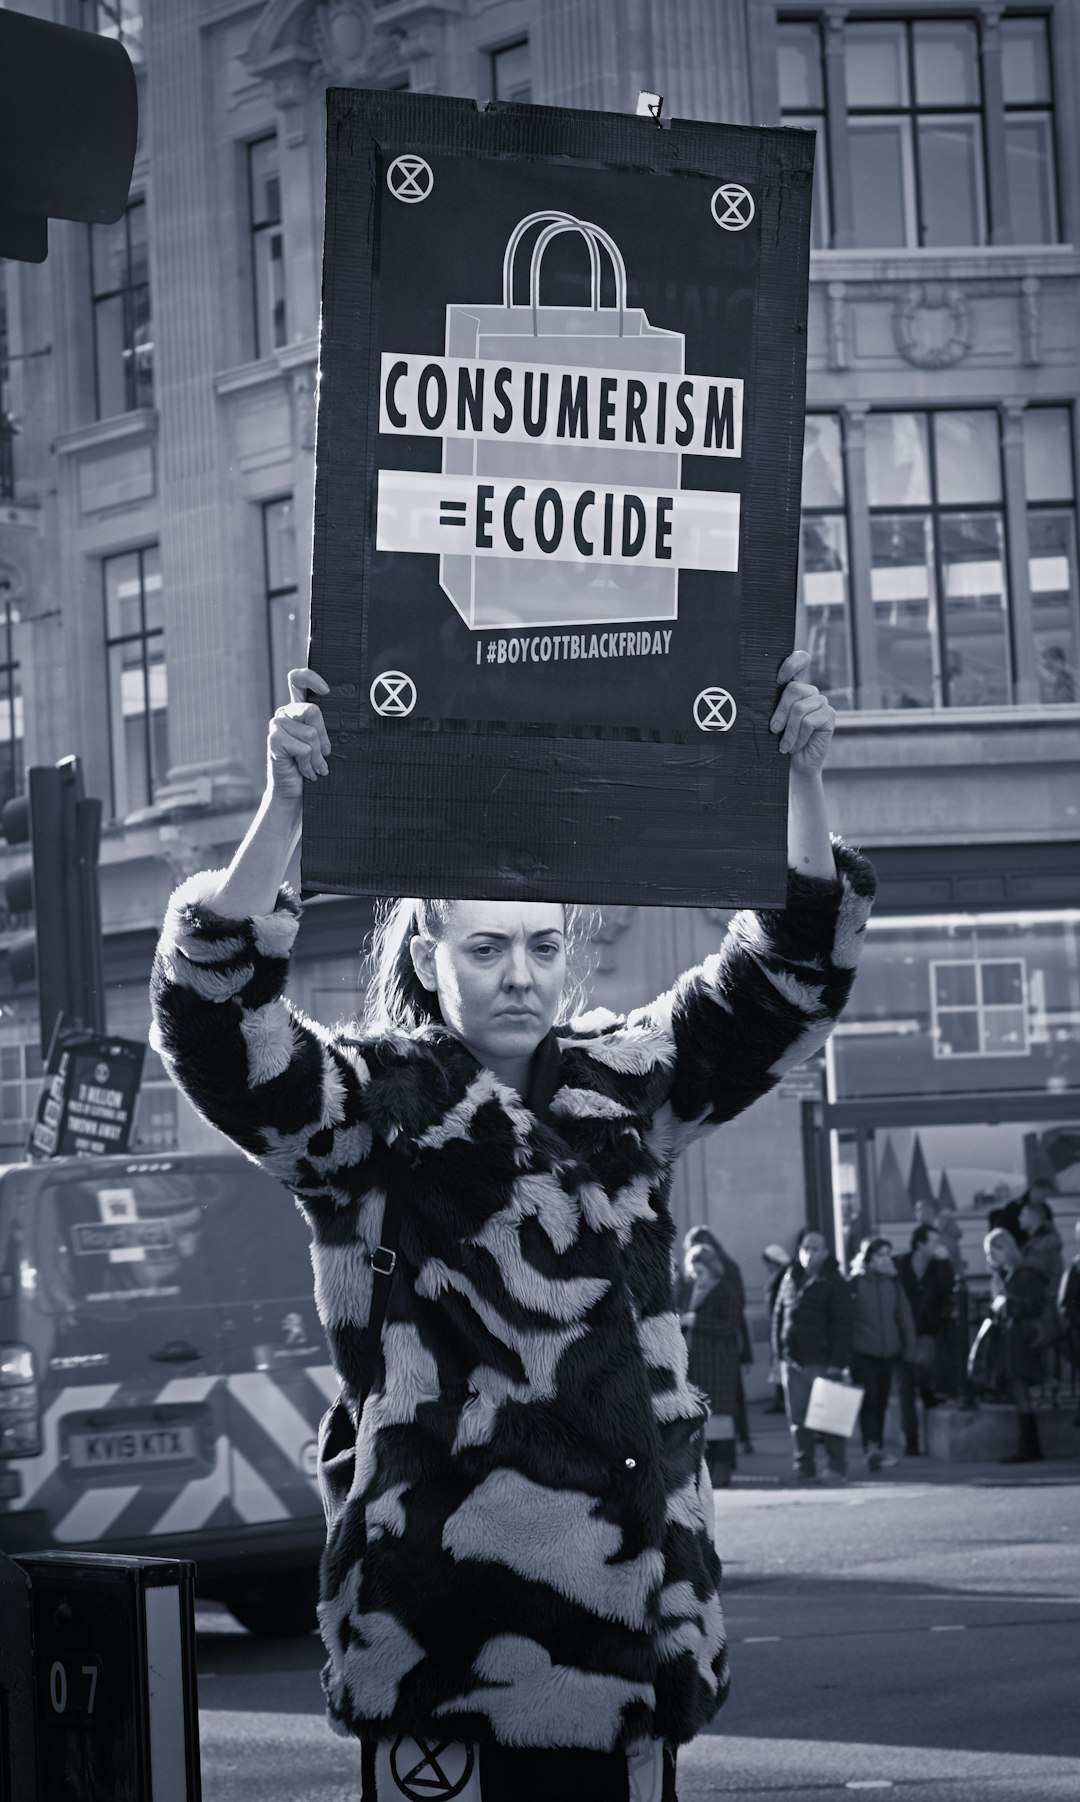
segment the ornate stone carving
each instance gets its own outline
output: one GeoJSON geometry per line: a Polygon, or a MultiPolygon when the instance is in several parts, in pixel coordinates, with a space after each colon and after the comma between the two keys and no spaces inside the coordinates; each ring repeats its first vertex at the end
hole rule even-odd
{"type": "Polygon", "coordinates": [[[310,24],[311,42],[319,60],[319,72],[329,86],[358,86],[369,76],[373,34],[369,7],[364,0],[325,0],[315,8],[310,24]]]}
{"type": "Polygon", "coordinates": [[[827,285],[827,345],[828,365],[830,370],[843,371],[849,368],[849,307],[847,297],[847,284],[842,281],[830,281],[827,285]]]}
{"type": "Polygon", "coordinates": [[[295,369],[292,378],[294,441],[296,448],[305,452],[313,452],[316,447],[316,371],[312,365],[306,364],[295,369]]]}
{"type": "Polygon", "coordinates": [[[1041,363],[1041,285],[1039,277],[1030,275],[1022,278],[1020,285],[1020,317],[1022,360],[1025,365],[1034,366],[1041,363]]]}
{"type": "Polygon", "coordinates": [[[893,314],[893,331],[898,352],[914,367],[936,369],[950,367],[962,361],[971,349],[973,338],[973,323],[967,297],[962,287],[954,283],[918,282],[906,285],[898,296],[893,314]]]}

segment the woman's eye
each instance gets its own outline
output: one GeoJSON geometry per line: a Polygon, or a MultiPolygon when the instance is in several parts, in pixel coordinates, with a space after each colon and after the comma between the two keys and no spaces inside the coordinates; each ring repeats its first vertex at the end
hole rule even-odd
{"type": "Polygon", "coordinates": [[[534,948],[537,955],[548,958],[555,956],[558,951],[558,947],[555,943],[540,944],[534,948]]]}
{"type": "Polygon", "coordinates": [[[479,945],[473,947],[473,953],[476,958],[483,960],[489,960],[495,953],[495,947],[490,945],[479,945]]]}

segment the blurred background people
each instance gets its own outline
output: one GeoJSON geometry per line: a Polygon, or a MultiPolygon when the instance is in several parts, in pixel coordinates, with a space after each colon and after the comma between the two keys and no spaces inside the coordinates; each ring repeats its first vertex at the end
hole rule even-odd
{"type": "Polygon", "coordinates": [[[746,1292],[741,1267],[710,1228],[700,1225],[689,1229],[683,1244],[703,1241],[712,1243],[724,1266],[727,1278],[734,1288],[738,1310],[739,1358],[736,1373],[736,1393],[734,1417],[735,1433],[739,1448],[748,1454],[754,1452],[750,1432],[746,1390],[742,1371],[753,1366],[753,1347],[746,1315],[746,1292]]]}
{"type": "Polygon", "coordinates": [[[689,1380],[701,1390],[709,1402],[710,1416],[706,1428],[706,1450],[709,1472],[715,1487],[729,1486],[736,1463],[736,1415],[740,1352],[740,1284],[736,1283],[716,1237],[707,1227],[691,1228],[683,1242],[683,1273],[676,1286],[676,1304],[687,1341],[689,1380]]]}
{"type": "Polygon", "coordinates": [[[924,1410],[932,1408],[939,1399],[939,1377],[944,1348],[950,1331],[956,1278],[952,1259],[938,1228],[923,1223],[913,1229],[909,1250],[895,1259],[896,1273],[910,1308],[915,1328],[915,1353],[913,1362],[901,1361],[897,1371],[905,1450],[908,1455],[918,1455],[921,1449],[917,1397],[922,1399],[924,1410]]]}
{"type": "Polygon", "coordinates": [[[785,1412],[784,1393],[781,1378],[779,1358],[772,1348],[773,1333],[772,1326],[778,1293],[784,1275],[792,1261],[790,1253],[779,1243],[773,1242],[766,1246],[761,1255],[766,1271],[764,1287],[764,1302],[769,1331],[770,1360],[768,1378],[773,1391],[771,1399],[764,1410],[766,1414],[781,1414],[785,1412]]]}
{"type": "Polygon", "coordinates": [[[902,1361],[913,1365],[916,1354],[916,1332],[911,1308],[893,1262],[891,1241],[879,1236],[864,1239],[848,1279],[853,1301],[853,1327],[851,1371],[854,1382],[865,1391],[858,1421],[868,1470],[873,1473],[896,1462],[884,1449],[885,1418],[894,1370],[902,1361]]]}
{"type": "Polygon", "coordinates": [[[1034,1263],[1025,1263],[1016,1242],[1004,1228],[994,1228],[984,1238],[984,1252],[992,1274],[991,1312],[999,1327],[997,1333],[999,1369],[1012,1394],[1018,1413],[1019,1437],[1017,1450],[1000,1461],[1011,1464],[1038,1460],[1043,1457],[1029,1387],[1041,1380],[1042,1356],[1036,1344],[1036,1328],[1047,1299],[1046,1279],[1034,1263]]]}
{"type": "Polygon", "coordinates": [[[853,1321],[852,1295],[820,1231],[805,1228],[800,1236],[794,1261],[781,1279],[773,1319],[773,1351],[779,1362],[793,1449],[795,1475],[798,1481],[816,1481],[815,1446],[819,1437],[825,1449],[827,1474],[834,1480],[846,1481],[846,1440],[836,1435],[817,1434],[805,1426],[805,1416],[814,1379],[820,1375],[842,1380],[850,1365],[853,1321]]]}
{"type": "MultiPolygon", "coordinates": [[[[1080,1218],[1075,1225],[1077,1252],[1063,1272],[1058,1291],[1057,1306],[1065,1341],[1065,1347],[1076,1377],[1080,1378],[1080,1218]]],[[[1080,1426],[1080,1412],[1074,1417],[1074,1425],[1080,1426]]]]}

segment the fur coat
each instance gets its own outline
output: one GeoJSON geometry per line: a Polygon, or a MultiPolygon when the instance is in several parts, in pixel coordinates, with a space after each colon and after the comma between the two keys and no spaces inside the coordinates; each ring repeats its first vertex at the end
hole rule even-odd
{"type": "Polygon", "coordinates": [[[324,1682],[331,1725],[370,1740],[406,1734],[514,1746],[631,1749],[652,1738],[685,1743],[712,1717],[728,1686],[711,1497],[701,1451],[706,1405],[687,1380],[684,1342],[672,1303],[674,1229],[667,1201],[673,1158],[694,1135],[733,1117],[824,1042],[848,994],[874,888],[870,865],[839,845],[837,881],[793,878],[785,911],[737,914],[719,952],[629,1018],[597,1013],[557,1030],[550,1100],[541,1118],[442,1028],[358,1039],[309,1021],[282,997],[299,908],[284,890],[274,914],[238,921],[211,911],[221,875],[192,876],[173,896],[153,969],[154,1044],[194,1106],[292,1191],[311,1231],[316,1300],[357,1437],[351,1479],[329,1524],[319,1616],[327,1653],[324,1682]],[[382,1368],[361,1410],[357,1405],[357,1360],[386,1195],[403,1198],[398,1264],[382,1334],[382,1368]]]}

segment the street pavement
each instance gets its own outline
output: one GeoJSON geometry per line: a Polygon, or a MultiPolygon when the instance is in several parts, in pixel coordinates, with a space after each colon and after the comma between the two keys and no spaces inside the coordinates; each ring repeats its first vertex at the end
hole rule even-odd
{"type": "MultiPolygon", "coordinates": [[[[847,1487],[792,1486],[785,1424],[754,1409],[755,1454],[741,1459],[733,1487],[717,1495],[717,1541],[725,1566],[725,1601],[734,1677],[731,1698],[712,1729],[679,1754],[679,1802],[718,1797],[766,1797],[771,1802],[829,1802],[864,1792],[893,1793],[906,1802],[1078,1802],[1080,1788],[1080,1457],[1024,1467],[944,1464],[919,1457],[871,1478],[854,1455],[847,1487]]],[[[220,1609],[200,1608],[198,1620],[204,1802],[358,1802],[356,1750],[329,1732],[320,1707],[318,1641],[254,1641],[220,1609]]]]}

